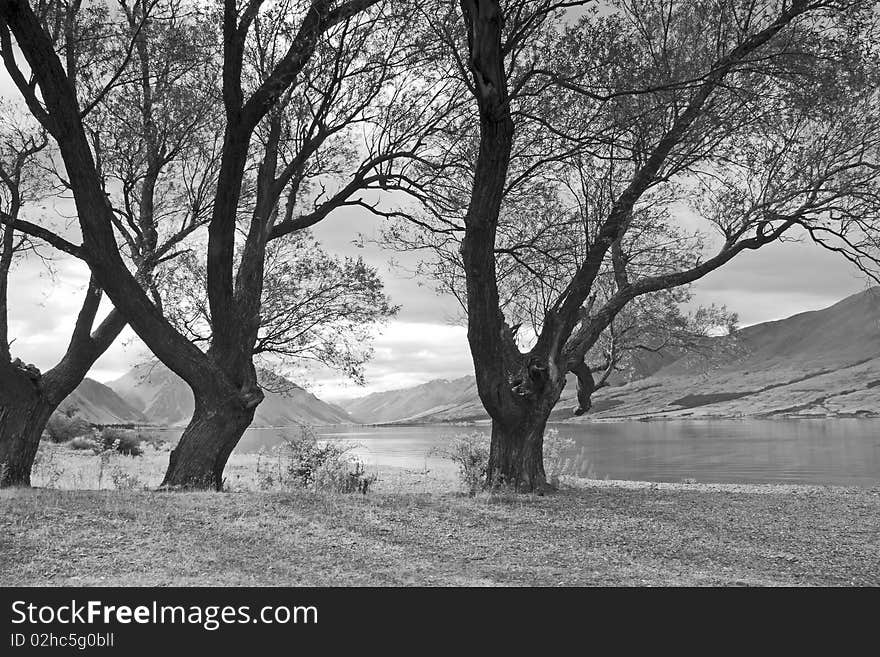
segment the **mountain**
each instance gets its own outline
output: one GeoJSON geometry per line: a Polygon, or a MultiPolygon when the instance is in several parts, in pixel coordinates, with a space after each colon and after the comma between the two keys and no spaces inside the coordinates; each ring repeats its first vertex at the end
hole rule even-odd
{"type": "MultiPolygon", "coordinates": [[[[642,364],[642,378],[629,384],[607,387],[594,394],[591,413],[574,418],[576,384],[572,375],[550,419],[556,421],[586,422],[596,419],[664,417],[808,417],[880,415],[880,288],[876,287],[843,299],[829,308],[799,314],[781,320],[753,325],[737,332],[733,347],[719,339],[713,353],[650,360],[642,364]]],[[[366,422],[441,422],[479,420],[488,418],[477,397],[473,376],[450,381],[436,380],[416,387],[374,394],[342,403],[343,407],[366,422]]]]}
{"type": "Polygon", "coordinates": [[[695,358],[682,358],[662,368],[649,377],[626,386],[604,390],[595,398],[594,417],[786,417],[867,416],[880,415],[880,397],[876,388],[880,385],[880,288],[876,287],[848,297],[826,309],[798,314],[782,320],[753,325],[740,330],[737,335],[738,346],[728,358],[709,365],[695,358]]]}
{"type": "Polygon", "coordinates": [[[414,387],[375,393],[339,404],[354,416],[371,423],[380,423],[396,421],[416,421],[419,417],[440,414],[445,411],[454,409],[457,414],[461,414],[463,407],[477,399],[475,379],[471,375],[453,380],[439,379],[414,387]]]}
{"type": "MultiPolygon", "coordinates": [[[[185,382],[161,363],[155,362],[136,366],[122,377],[108,384],[132,406],[137,409],[153,424],[170,426],[187,424],[195,406],[192,392],[185,382]]],[[[279,427],[302,423],[312,425],[342,424],[355,422],[354,418],[342,408],[319,399],[291,381],[265,370],[259,370],[258,376],[264,388],[265,400],[258,406],[252,427],[279,427]]]]}
{"type": "Polygon", "coordinates": [[[138,410],[118,395],[109,387],[86,377],[79,385],[60,405],[58,409],[63,412],[73,408],[79,416],[89,422],[96,424],[110,424],[141,423],[146,422],[146,417],[138,410]]]}

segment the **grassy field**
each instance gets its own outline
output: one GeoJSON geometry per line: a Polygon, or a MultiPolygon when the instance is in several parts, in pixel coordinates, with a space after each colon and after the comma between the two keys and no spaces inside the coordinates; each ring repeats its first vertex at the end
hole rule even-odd
{"type": "Polygon", "coordinates": [[[472,499],[455,492],[419,492],[427,483],[416,474],[403,472],[383,479],[388,490],[363,496],[305,492],[158,493],[145,490],[75,490],[41,489],[0,491],[0,585],[789,585],[880,585],[880,491],[797,487],[580,481],[578,486],[544,497],[483,494],[472,499]]]}

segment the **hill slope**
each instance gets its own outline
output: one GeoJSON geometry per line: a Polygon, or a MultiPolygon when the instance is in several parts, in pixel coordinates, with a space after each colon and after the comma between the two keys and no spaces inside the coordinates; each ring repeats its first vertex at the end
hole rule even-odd
{"type": "MultiPolygon", "coordinates": [[[[551,420],[576,422],[625,417],[854,416],[880,415],[880,287],[849,296],[831,307],[745,328],[738,331],[738,345],[732,354],[728,348],[708,358],[689,356],[655,364],[660,368],[638,382],[602,389],[594,397],[593,412],[577,418],[571,414],[575,403],[575,382],[571,375],[551,420]]],[[[433,422],[487,419],[477,396],[473,376],[451,381],[433,381],[414,388],[378,393],[343,403],[344,407],[368,422],[416,421],[433,422]]]]}
{"type": "Polygon", "coordinates": [[[465,406],[477,398],[476,385],[473,377],[467,376],[452,380],[438,379],[414,387],[375,393],[359,398],[339,403],[352,415],[372,423],[413,420],[425,415],[437,414],[454,409],[458,412],[465,406]]]}
{"type": "Polygon", "coordinates": [[[79,385],[61,404],[59,408],[62,412],[71,409],[76,409],[77,415],[89,422],[96,424],[110,424],[141,423],[146,422],[146,417],[138,409],[127,402],[109,387],[86,377],[79,385]]]}
{"type": "MultiPolygon", "coordinates": [[[[169,426],[187,424],[195,407],[191,390],[180,378],[161,363],[150,363],[137,366],[122,377],[108,384],[124,399],[146,416],[150,423],[169,426]]],[[[265,398],[258,408],[252,426],[259,427],[286,426],[302,423],[316,425],[350,423],[354,421],[351,415],[338,406],[322,401],[299,386],[277,375],[261,370],[258,375],[262,384],[269,389],[264,389],[265,398]]]]}

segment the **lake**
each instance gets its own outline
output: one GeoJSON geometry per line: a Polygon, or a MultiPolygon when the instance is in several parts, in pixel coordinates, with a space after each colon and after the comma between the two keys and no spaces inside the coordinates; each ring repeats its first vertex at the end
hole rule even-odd
{"type": "MultiPolygon", "coordinates": [[[[675,482],[690,478],[700,482],[830,484],[871,487],[880,483],[880,419],[784,420],[748,420],[703,420],[569,424],[550,425],[575,441],[576,447],[568,457],[579,475],[597,478],[675,482]]],[[[402,467],[415,470],[455,471],[456,465],[437,454],[458,434],[489,430],[487,425],[464,427],[432,425],[428,426],[338,426],[315,428],[321,439],[345,441],[357,445],[353,451],[367,463],[402,467]]],[[[249,453],[279,443],[283,433],[298,433],[298,429],[260,429],[249,430],[236,450],[249,453]]]]}

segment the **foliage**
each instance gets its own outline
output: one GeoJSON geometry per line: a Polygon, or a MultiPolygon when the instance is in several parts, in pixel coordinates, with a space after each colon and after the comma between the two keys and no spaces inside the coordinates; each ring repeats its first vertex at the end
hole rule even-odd
{"type": "Polygon", "coordinates": [[[440,452],[459,465],[459,479],[469,496],[474,496],[485,487],[489,460],[489,440],[485,433],[479,432],[474,432],[456,436],[448,447],[440,452]]]}
{"type": "Polygon", "coordinates": [[[257,464],[257,477],[259,487],[264,490],[276,488],[297,489],[343,493],[359,492],[365,495],[376,479],[374,474],[367,473],[362,462],[349,454],[354,446],[327,441],[322,444],[310,428],[303,426],[299,436],[291,437],[283,436],[284,442],[274,447],[267,453],[261,449],[257,464]]]}
{"type": "Polygon", "coordinates": [[[132,429],[132,431],[136,440],[139,444],[148,446],[158,450],[166,449],[168,446],[168,441],[160,434],[150,430],[139,428],[132,429]]]}
{"type": "Polygon", "coordinates": [[[574,439],[567,437],[562,437],[557,429],[553,428],[545,432],[543,447],[544,467],[548,482],[558,488],[560,476],[575,474],[575,462],[572,456],[576,453],[577,444],[574,439]]]}
{"type": "MultiPolygon", "coordinates": [[[[490,448],[489,436],[482,432],[473,432],[456,436],[447,448],[436,450],[443,456],[455,462],[459,467],[459,479],[469,496],[474,496],[486,487],[490,448]]],[[[558,487],[560,477],[564,475],[580,474],[586,467],[577,451],[577,442],[571,438],[562,437],[556,428],[546,430],[543,444],[544,466],[548,482],[558,487]]]]}
{"type": "Polygon", "coordinates": [[[77,416],[69,416],[63,413],[55,412],[50,418],[46,426],[46,432],[48,437],[52,442],[59,443],[66,442],[78,437],[90,435],[92,432],[92,425],[82,418],[77,416]]]}
{"type": "Polygon", "coordinates": [[[50,446],[46,445],[41,445],[38,449],[33,463],[32,470],[33,474],[43,480],[43,486],[46,488],[55,488],[64,473],[65,468],[57,459],[57,451],[50,446]]]}
{"type": "Polygon", "coordinates": [[[92,437],[84,436],[80,436],[71,440],[68,445],[71,449],[78,450],[84,450],[99,451],[99,444],[92,437]]]}
{"type": "Polygon", "coordinates": [[[587,354],[586,360],[595,376],[595,389],[608,385],[610,376],[618,372],[627,381],[641,378],[653,362],[663,355],[687,359],[708,369],[735,356],[741,349],[736,335],[738,316],[723,306],[712,305],[699,307],[686,313],[683,308],[692,301],[693,294],[689,285],[637,296],[616,315],[587,354]]]}
{"type": "MultiPolygon", "coordinates": [[[[376,327],[395,315],[398,309],[385,294],[383,284],[375,268],[367,266],[360,258],[338,258],[325,251],[305,230],[273,241],[267,247],[259,330],[253,353],[300,366],[312,362],[335,369],[359,382],[363,380],[363,365],[371,356],[370,340],[376,327]]],[[[206,269],[203,259],[191,252],[182,255],[161,273],[158,281],[164,296],[166,317],[183,333],[196,343],[207,343],[211,335],[206,269]]]]}
{"type": "Polygon", "coordinates": [[[113,427],[105,427],[100,434],[98,447],[103,451],[117,451],[122,454],[133,456],[140,456],[144,453],[141,447],[141,438],[137,433],[131,430],[126,430],[113,427]]]}
{"type": "Polygon", "coordinates": [[[115,490],[139,490],[147,488],[145,484],[136,474],[126,472],[117,467],[111,472],[111,477],[115,490]]]}

